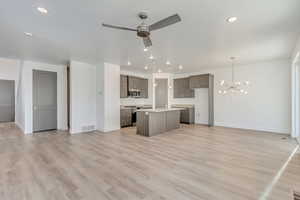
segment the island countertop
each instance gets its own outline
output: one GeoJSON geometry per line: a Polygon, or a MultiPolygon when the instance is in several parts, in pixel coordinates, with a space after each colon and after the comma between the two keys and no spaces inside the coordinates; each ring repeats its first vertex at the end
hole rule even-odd
{"type": "Polygon", "coordinates": [[[154,113],[161,112],[176,111],[184,110],[183,108],[159,108],[155,109],[141,109],[136,111],[139,112],[156,112],[154,113]]]}

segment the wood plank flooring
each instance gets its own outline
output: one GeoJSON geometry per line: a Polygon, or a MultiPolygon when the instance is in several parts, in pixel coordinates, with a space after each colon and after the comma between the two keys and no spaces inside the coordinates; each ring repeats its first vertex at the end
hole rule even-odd
{"type": "MultiPolygon", "coordinates": [[[[54,132],[35,134],[31,136],[25,136],[12,124],[0,124],[0,200],[7,200],[163,200],[227,200],[258,199],[296,146],[296,141],[289,139],[282,139],[283,135],[216,127],[212,128],[196,125],[184,125],[179,129],[160,135],[149,138],[136,135],[134,128],[128,128],[106,134],[98,132],[79,134],[70,136],[67,132],[54,132]]],[[[300,174],[299,167],[300,160],[299,155],[292,162],[285,183],[296,174],[300,174]]],[[[272,195],[276,197],[287,197],[289,188],[286,184],[283,188],[278,186],[272,195]]]]}

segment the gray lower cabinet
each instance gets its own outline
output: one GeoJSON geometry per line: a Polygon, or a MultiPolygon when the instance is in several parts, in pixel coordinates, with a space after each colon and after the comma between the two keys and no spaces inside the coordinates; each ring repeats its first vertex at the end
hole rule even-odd
{"type": "Polygon", "coordinates": [[[180,116],[180,111],[178,110],[173,110],[175,111],[154,112],[138,111],[137,114],[137,134],[140,135],[149,137],[152,136],[156,135],[175,129],[180,128],[180,122],[179,124],[180,116]]]}
{"type": "Polygon", "coordinates": [[[132,109],[121,109],[120,112],[120,122],[121,124],[120,123],[121,127],[133,126],[132,125],[132,109]]]}
{"type": "Polygon", "coordinates": [[[190,82],[189,78],[180,78],[178,79],[174,79],[174,85],[173,83],[174,92],[173,94],[174,98],[193,98],[195,97],[195,93],[193,89],[190,88],[190,82]]]}
{"type": "Polygon", "coordinates": [[[184,110],[181,110],[180,113],[180,123],[193,124],[195,123],[195,109],[193,108],[184,108],[184,110]]]}
{"type": "Polygon", "coordinates": [[[191,89],[202,88],[209,88],[209,76],[211,75],[207,74],[202,74],[204,75],[198,75],[189,77],[189,86],[191,89]]]}
{"type": "Polygon", "coordinates": [[[120,98],[127,98],[128,96],[128,76],[122,75],[120,77],[120,98]]]}
{"type": "Polygon", "coordinates": [[[170,131],[171,130],[180,128],[180,118],[179,111],[167,111],[166,114],[166,131],[170,131]]]}
{"type": "Polygon", "coordinates": [[[179,108],[183,110],[180,110],[180,123],[193,124],[195,123],[195,108],[194,106],[180,105],[172,105],[172,108],[179,108]]]}

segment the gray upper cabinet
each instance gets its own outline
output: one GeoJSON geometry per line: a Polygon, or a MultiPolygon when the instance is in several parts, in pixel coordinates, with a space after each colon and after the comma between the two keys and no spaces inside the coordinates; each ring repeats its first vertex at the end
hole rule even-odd
{"type": "Polygon", "coordinates": [[[121,75],[120,82],[121,82],[120,89],[120,94],[121,98],[127,98],[128,96],[128,91],[133,90],[139,90],[141,94],[140,98],[148,98],[148,79],[140,78],[138,77],[121,75]]]}
{"type": "Polygon", "coordinates": [[[191,76],[189,79],[189,85],[191,89],[200,88],[209,88],[209,74],[205,74],[201,75],[191,76]]]}
{"type": "Polygon", "coordinates": [[[129,76],[128,77],[128,88],[129,90],[138,89],[138,78],[137,77],[129,76]]]}
{"type": "Polygon", "coordinates": [[[189,78],[181,78],[179,79],[174,79],[174,95],[173,93],[174,98],[194,98],[195,96],[194,90],[190,89],[190,85],[189,87],[190,82],[189,78]]]}
{"type": "Polygon", "coordinates": [[[128,96],[128,76],[122,75],[120,77],[120,98],[127,98],[128,96]]]}

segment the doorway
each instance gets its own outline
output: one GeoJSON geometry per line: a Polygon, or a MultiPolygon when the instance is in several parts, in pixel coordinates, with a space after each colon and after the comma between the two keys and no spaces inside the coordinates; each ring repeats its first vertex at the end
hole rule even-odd
{"type": "Polygon", "coordinates": [[[33,132],[38,132],[42,131],[55,130],[57,129],[57,72],[42,71],[38,70],[33,70],[33,132]]]}
{"type": "Polygon", "coordinates": [[[168,105],[168,79],[155,79],[156,86],[155,91],[155,102],[156,108],[166,108],[168,105]]]}
{"type": "Polygon", "coordinates": [[[13,80],[0,80],[0,122],[14,122],[15,120],[15,81],[13,80]]]}

